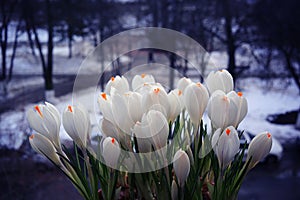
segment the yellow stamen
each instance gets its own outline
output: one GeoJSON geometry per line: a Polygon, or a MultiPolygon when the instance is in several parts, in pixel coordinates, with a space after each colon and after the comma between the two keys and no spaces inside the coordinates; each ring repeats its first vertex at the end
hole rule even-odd
{"type": "Polygon", "coordinates": [[[39,114],[42,118],[43,116],[43,115],[41,111],[39,106],[37,105],[33,107],[35,108],[35,109],[39,114]]]}
{"type": "Polygon", "coordinates": [[[34,138],[34,134],[33,134],[28,138],[33,139],[34,138]]]}
{"type": "Polygon", "coordinates": [[[105,100],[107,100],[107,96],[106,93],[101,93],[102,98],[105,100]]]}
{"type": "Polygon", "coordinates": [[[141,74],[142,79],[143,78],[147,75],[143,73],[144,74],[141,74]]]}
{"type": "Polygon", "coordinates": [[[68,108],[69,112],[73,113],[71,112],[73,112],[72,106],[69,105],[68,108]]]}
{"type": "Polygon", "coordinates": [[[226,134],[229,136],[231,131],[229,131],[231,130],[227,128],[226,130],[226,134]]]}

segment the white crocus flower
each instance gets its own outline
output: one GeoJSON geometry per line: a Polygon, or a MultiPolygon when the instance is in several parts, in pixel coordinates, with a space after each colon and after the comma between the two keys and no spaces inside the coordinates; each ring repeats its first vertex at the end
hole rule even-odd
{"type": "Polygon", "coordinates": [[[248,106],[246,98],[243,97],[243,93],[241,92],[236,93],[235,91],[232,91],[227,94],[227,95],[230,99],[230,100],[234,102],[237,107],[237,113],[236,118],[233,124],[232,125],[237,128],[237,127],[241,121],[245,118],[246,115],[248,110],[248,106]]]}
{"type": "Polygon", "coordinates": [[[151,75],[146,74],[142,74],[140,75],[135,75],[133,79],[132,80],[132,88],[134,91],[138,89],[144,85],[145,84],[151,84],[155,83],[155,80],[153,76],[151,75]]]}
{"type": "Polygon", "coordinates": [[[107,84],[105,88],[105,92],[106,94],[110,94],[111,96],[111,89],[114,88],[115,88],[117,92],[121,94],[125,93],[129,91],[129,85],[127,79],[123,76],[119,77],[121,76],[117,76],[115,77],[111,77],[111,78],[107,84]]]}
{"type": "Polygon", "coordinates": [[[173,167],[180,187],[183,187],[186,180],[187,180],[190,170],[190,161],[188,156],[187,153],[180,149],[175,154],[173,160],[173,167]]]}
{"type": "Polygon", "coordinates": [[[123,95],[116,93],[117,94],[113,94],[111,98],[112,100],[112,104],[111,106],[115,124],[124,132],[129,134],[131,130],[135,123],[131,117],[130,113],[134,111],[130,111],[128,106],[128,102],[125,98],[124,93],[123,95]]]}
{"type": "Polygon", "coordinates": [[[254,138],[250,143],[248,148],[248,152],[247,159],[248,161],[251,157],[252,158],[249,165],[248,169],[250,169],[252,168],[265,157],[268,155],[271,149],[272,145],[272,137],[270,133],[268,132],[262,132],[254,137],[254,138]]]}
{"type": "Polygon", "coordinates": [[[237,131],[236,130],[233,126],[229,126],[222,132],[220,128],[216,130],[216,131],[213,135],[212,139],[212,143],[213,149],[218,159],[219,163],[221,169],[225,169],[230,163],[238,152],[239,151],[240,143],[237,131]]]}
{"type": "Polygon", "coordinates": [[[102,133],[107,137],[112,137],[118,139],[119,139],[119,136],[120,132],[119,128],[115,126],[116,125],[112,123],[108,120],[104,118],[100,120],[100,128],[102,133]]]}
{"type": "Polygon", "coordinates": [[[110,137],[106,137],[103,141],[102,151],[102,155],[106,165],[112,168],[116,169],[117,167],[120,154],[121,151],[120,146],[118,142],[115,138],[110,137]]]}
{"type": "Polygon", "coordinates": [[[161,112],[168,118],[169,114],[169,109],[170,111],[168,97],[166,92],[163,88],[157,87],[153,88],[152,86],[152,89],[148,92],[142,96],[142,102],[143,112],[145,113],[149,111],[150,110],[157,110],[161,112]]]}
{"type": "Polygon", "coordinates": [[[233,100],[230,99],[223,91],[219,90],[216,90],[210,98],[208,104],[208,115],[212,123],[214,129],[220,128],[223,130],[227,127],[235,124],[237,115],[238,115],[238,108],[233,100]]]}
{"type": "Polygon", "coordinates": [[[32,109],[28,110],[27,115],[27,119],[32,129],[48,138],[54,145],[57,150],[61,151],[61,147],[59,135],[60,127],[61,124],[60,115],[56,107],[49,103],[45,102],[45,105],[42,105],[42,104],[34,106],[34,109],[32,109]]]}
{"type": "Polygon", "coordinates": [[[171,122],[175,120],[177,116],[181,113],[183,107],[181,97],[182,97],[182,93],[181,90],[177,89],[173,90],[168,93],[168,99],[170,108],[169,117],[169,121],[171,121],[171,122]]]}
{"type": "Polygon", "coordinates": [[[178,200],[178,188],[175,180],[173,180],[171,186],[171,196],[172,200],[178,200]]]}
{"type": "Polygon", "coordinates": [[[223,69],[223,70],[214,71],[210,72],[205,82],[206,82],[206,84],[211,95],[212,94],[217,90],[220,90],[224,92],[225,93],[227,93],[233,90],[234,85],[233,83],[233,79],[231,75],[227,70],[223,69]]]}
{"type": "Polygon", "coordinates": [[[73,139],[75,143],[81,147],[86,147],[89,141],[90,137],[90,131],[91,127],[89,115],[86,109],[78,105],[72,106],[69,105],[65,110],[62,117],[63,119],[63,125],[65,130],[69,136],[73,139]]]}
{"type": "Polygon", "coordinates": [[[98,98],[98,103],[101,114],[102,112],[103,117],[110,121],[112,123],[114,123],[114,119],[112,111],[112,105],[111,96],[106,94],[107,93],[101,93],[99,97],[98,98]]]}
{"type": "Polygon", "coordinates": [[[62,164],[56,151],[55,148],[49,139],[43,135],[38,133],[34,134],[33,134],[29,137],[29,141],[31,146],[36,152],[41,154],[45,156],[55,163],[56,165],[61,166],[62,166],[62,164]]]}
{"type": "Polygon", "coordinates": [[[177,88],[181,91],[182,91],[183,95],[184,93],[184,92],[187,87],[188,85],[189,87],[189,84],[193,83],[191,80],[191,79],[184,77],[180,79],[179,80],[177,84],[177,88]]]}
{"type": "Polygon", "coordinates": [[[129,92],[124,94],[125,101],[126,101],[129,113],[130,118],[135,122],[140,121],[143,114],[142,109],[142,95],[140,93],[134,92],[129,92]]]}
{"type": "Polygon", "coordinates": [[[150,133],[150,129],[148,123],[146,119],[146,115],[144,115],[141,122],[138,121],[134,126],[132,131],[137,140],[138,145],[138,149],[140,153],[147,153],[151,151],[151,140],[148,138],[150,133]]]}
{"type": "Polygon", "coordinates": [[[185,89],[184,98],[185,105],[186,109],[190,116],[191,121],[196,125],[199,125],[201,119],[206,108],[208,102],[209,96],[207,89],[200,83],[192,83],[185,89]]]}

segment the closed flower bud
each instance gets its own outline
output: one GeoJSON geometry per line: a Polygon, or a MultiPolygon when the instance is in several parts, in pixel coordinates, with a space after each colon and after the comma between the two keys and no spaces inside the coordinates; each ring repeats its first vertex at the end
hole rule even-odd
{"type": "Polygon", "coordinates": [[[109,137],[108,137],[103,140],[102,153],[102,155],[106,165],[112,168],[117,169],[118,165],[118,162],[121,150],[118,142],[115,138],[109,137]]]}
{"type": "Polygon", "coordinates": [[[111,94],[111,89],[114,88],[117,90],[115,91],[121,94],[125,93],[129,91],[129,85],[127,80],[124,76],[120,77],[121,76],[117,76],[115,77],[111,77],[111,78],[107,84],[105,88],[105,93],[107,94],[111,94]]]}
{"type": "Polygon", "coordinates": [[[249,145],[248,150],[247,160],[251,159],[248,169],[250,169],[252,168],[265,157],[268,155],[271,149],[272,145],[272,137],[270,133],[268,132],[262,132],[254,137],[252,141],[251,141],[249,145]]]}
{"type": "Polygon", "coordinates": [[[188,156],[184,151],[180,149],[175,154],[173,160],[173,166],[178,182],[179,186],[182,187],[184,186],[184,184],[188,177],[190,170],[190,161],[188,156]]]}
{"type": "Polygon", "coordinates": [[[103,134],[107,137],[112,137],[118,139],[119,139],[119,137],[120,131],[118,127],[117,127],[112,123],[108,120],[104,118],[102,120],[101,118],[100,124],[100,128],[103,134]]]}
{"type": "Polygon", "coordinates": [[[177,88],[181,91],[182,91],[183,95],[184,93],[184,92],[187,87],[188,85],[189,87],[189,84],[193,83],[191,80],[191,79],[184,77],[180,79],[179,80],[177,84],[177,88]]]}
{"type": "Polygon", "coordinates": [[[235,91],[232,91],[227,94],[227,96],[231,99],[229,100],[233,101],[237,108],[237,114],[233,124],[232,124],[236,129],[239,124],[245,117],[247,113],[248,109],[248,106],[246,98],[243,97],[243,93],[241,92],[236,93],[235,91]]]}
{"type": "Polygon", "coordinates": [[[207,89],[200,83],[192,83],[185,89],[184,98],[185,106],[187,111],[190,116],[191,121],[196,125],[199,125],[201,119],[206,108],[208,102],[209,96],[207,89]]]}
{"type": "Polygon", "coordinates": [[[57,150],[61,151],[61,147],[59,135],[60,129],[61,120],[60,119],[60,115],[58,111],[52,104],[45,102],[45,105],[38,105],[34,106],[34,109],[32,109],[28,110],[27,115],[27,119],[32,129],[46,137],[52,142],[57,150]]]}
{"type": "Polygon", "coordinates": [[[212,123],[213,127],[213,128],[217,129],[220,128],[223,130],[227,127],[235,124],[238,112],[238,108],[234,101],[229,98],[223,91],[219,90],[216,90],[212,95],[209,100],[208,105],[208,115],[212,123]]]}
{"type": "Polygon", "coordinates": [[[155,83],[155,80],[153,76],[151,75],[146,74],[142,74],[140,75],[135,75],[133,79],[132,80],[132,87],[133,91],[135,91],[141,87],[145,84],[151,84],[155,83]]]}
{"type": "Polygon", "coordinates": [[[169,117],[169,121],[172,121],[172,123],[181,112],[183,107],[181,100],[182,94],[182,92],[180,90],[176,89],[168,93],[168,97],[170,108],[169,117]]]}
{"type": "Polygon", "coordinates": [[[98,98],[98,103],[101,114],[102,112],[103,117],[110,121],[112,123],[114,123],[114,119],[112,111],[112,103],[110,95],[108,95],[105,93],[101,93],[99,97],[98,98]]]}
{"type": "Polygon", "coordinates": [[[175,180],[173,180],[171,186],[171,196],[172,200],[177,200],[178,198],[178,187],[175,180]]]}
{"type": "Polygon", "coordinates": [[[53,145],[49,139],[41,134],[37,133],[36,134],[32,134],[29,138],[29,141],[31,146],[36,152],[41,154],[45,156],[57,165],[60,166],[62,166],[61,162],[57,153],[53,145]]]}
{"type": "Polygon", "coordinates": [[[239,151],[240,143],[237,131],[236,130],[233,126],[231,126],[226,128],[222,133],[221,129],[217,129],[212,138],[212,143],[213,149],[218,159],[220,168],[225,169],[230,163],[238,152],[239,151]]]}
{"type": "Polygon", "coordinates": [[[69,136],[73,139],[75,143],[81,147],[86,147],[88,142],[90,138],[90,131],[91,127],[89,115],[86,109],[82,107],[77,105],[75,106],[71,106],[69,105],[65,110],[63,113],[63,124],[64,128],[69,136]]]}
{"type": "Polygon", "coordinates": [[[225,93],[227,93],[233,90],[233,79],[231,75],[228,71],[223,69],[224,70],[221,70],[210,72],[205,82],[206,82],[206,84],[211,95],[212,94],[217,90],[220,90],[224,92],[225,93]]]}

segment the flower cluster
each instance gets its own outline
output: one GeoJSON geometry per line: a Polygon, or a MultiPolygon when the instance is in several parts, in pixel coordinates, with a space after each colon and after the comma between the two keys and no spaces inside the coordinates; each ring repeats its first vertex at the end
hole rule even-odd
{"type": "Polygon", "coordinates": [[[82,105],[68,105],[62,115],[62,123],[66,131],[75,143],[75,160],[67,149],[62,147],[59,138],[61,119],[58,111],[52,104],[38,105],[28,112],[28,119],[30,126],[37,132],[28,138],[34,150],[46,156],[67,175],[85,199],[110,199],[114,197],[118,198],[173,199],[231,199],[236,197],[243,179],[247,172],[269,153],[272,143],[271,133],[266,132],[260,133],[248,144],[240,149],[240,138],[243,133],[237,130],[238,126],[247,114],[247,101],[242,92],[235,92],[232,77],[228,71],[220,70],[209,74],[204,83],[194,83],[191,79],[184,77],[178,81],[177,88],[168,92],[161,84],[156,82],[153,76],[147,74],[137,75],[133,78],[130,85],[127,79],[123,76],[112,77],[108,82],[104,92],[99,94],[98,101],[99,108],[103,117],[100,121],[101,135],[96,148],[91,141],[91,127],[89,114],[82,105]],[[211,122],[211,130],[209,134],[202,119],[206,111],[211,122]],[[100,183],[101,190],[97,187],[100,183]],[[144,172],[140,170],[148,168],[144,172]],[[82,168],[81,162],[85,163],[82,168]]]}

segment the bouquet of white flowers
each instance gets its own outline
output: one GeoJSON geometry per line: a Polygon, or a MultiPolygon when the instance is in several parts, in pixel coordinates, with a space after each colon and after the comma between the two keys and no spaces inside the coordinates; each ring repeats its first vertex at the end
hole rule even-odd
{"type": "Polygon", "coordinates": [[[269,153],[272,145],[272,138],[270,133],[266,132],[260,133],[248,144],[241,146],[240,141],[243,132],[237,131],[237,127],[247,114],[247,101],[241,92],[234,92],[232,76],[225,69],[208,74],[204,84],[196,83],[185,77],[178,80],[177,89],[167,92],[161,84],[156,82],[153,76],[147,74],[137,75],[132,79],[131,88],[126,77],[115,76],[109,80],[103,93],[99,94],[98,103],[103,117],[100,121],[101,134],[95,138],[91,139],[91,127],[89,113],[82,105],[68,105],[62,114],[62,125],[74,142],[74,149],[68,149],[61,144],[59,134],[61,119],[59,111],[52,104],[38,105],[28,111],[28,120],[30,125],[36,132],[29,137],[30,144],[35,151],[45,156],[69,178],[82,196],[87,200],[106,199],[222,199],[236,199],[243,180],[248,171],[269,153]],[[207,112],[211,125],[210,129],[202,120],[204,112],[207,112]]]}

